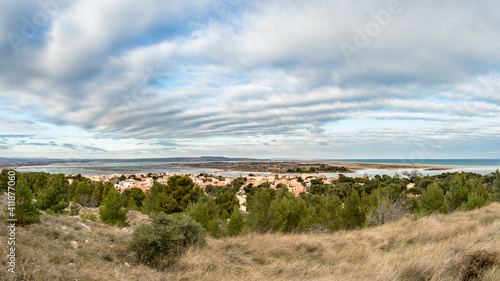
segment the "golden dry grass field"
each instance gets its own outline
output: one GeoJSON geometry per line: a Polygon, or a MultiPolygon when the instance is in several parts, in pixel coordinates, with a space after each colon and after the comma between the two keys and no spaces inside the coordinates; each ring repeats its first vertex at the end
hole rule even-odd
{"type": "Polygon", "coordinates": [[[207,238],[207,246],[203,248],[191,248],[178,260],[169,264],[164,263],[160,271],[136,263],[133,256],[127,253],[127,245],[131,239],[131,233],[113,227],[62,215],[58,217],[42,214],[40,223],[16,229],[17,271],[15,275],[8,272],[6,262],[8,228],[2,227],[0,231],[0,280],[274,280],[463,280],[466,272],[480,272],[479,280],[500,281],[500,263],[484,263],[484,256],[472,257],[468,255],[481,250],[491,261],[500,260],[500,204],[495,203],[481,209],[468,212],[457,212],[447,215],[434,215],[414,220],[407,218],[378,227],[357,230],[312,234],[249,234],[239,237],[220,239],[207,238]]]}

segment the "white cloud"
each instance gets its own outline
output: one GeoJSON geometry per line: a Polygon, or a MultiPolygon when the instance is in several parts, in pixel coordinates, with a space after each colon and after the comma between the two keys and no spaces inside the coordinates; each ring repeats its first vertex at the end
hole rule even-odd
{"type": "MultiPolygon", "coordinates": [[[[313,143],[319,147],[348,143],[350,138],[363,143],[380,142],[407,143],[408,130],[389,130],[394,120],[407,122],[415,140],[438,139],[439,134],[448,135],[442,128],[458,123],[453,134],[454,140],[486,142],[488,147],[496,145],[499,132],[487,125],[497,122],[500,111],[499,89],[500,35],[497,31],[500,21],[495,13],[499,4],[493,1],[468,2],[401,1],[402,13],[392,15],[389,23],[348,61],[339,44],[353,44],[358,31],[374,21],[373,14],[387,8],[387,0],[354,2],[328,1],[256,1],[216,8],[213,1],[149,1],[137,3],[78,1],[63,7],[36,39],[30,39],[16,55],[4,35],[0,40],[0,97],[19,97],[7,100],[0,109],[6,113],[30,111],[35,121],[74,126],[90,133],[109,133],[116,139],[170,139],[180,144],[191,139],[228,138],[236,148],[237,138],[258,136],[269,140],[252,140],[265,151],[272,148],[271,139],[278,138],[283,146],[279,153],[294,151],[305,143],[313,143]],[[342,133],[331,133],[327,128],[340,120],[354,120],[361,117],[374,123],[372,131],[345,128],[342,133]],[[281,137],[297,139],[285,145],[281,137]]],[[[31,15],[40,9],[35,2],[24,4],[0,3],[1,22],[0,35],[21,31],[20,18],[31,15]]],[[[192,145],[193,153],[204,149],[192,145]]]]}

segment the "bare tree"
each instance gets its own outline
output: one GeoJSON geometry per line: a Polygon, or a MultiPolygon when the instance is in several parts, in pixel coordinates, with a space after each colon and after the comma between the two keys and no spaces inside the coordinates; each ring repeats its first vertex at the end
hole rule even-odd
{"type": "Polygon", "coordinates": [[[398,198],[393,200],[393,199],[387,197],[381,200],[380,199],[376,208],[369,211],[367,217],[367,221],[369,225],[381,225],[389,222],[398,220],[410,213],[409,209],[404,199],[398,198]]]}

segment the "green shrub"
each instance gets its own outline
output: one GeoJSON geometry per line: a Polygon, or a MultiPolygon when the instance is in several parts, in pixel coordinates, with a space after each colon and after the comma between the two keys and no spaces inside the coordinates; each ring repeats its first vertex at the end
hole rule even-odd
{"type": "Polygon", "coordinates": [[[220,226],[224,223],[221,219],[217,218],[212,218],[214,219],[209,220],[206,228],[210,234],[212,236],[215,238],[219,238],[223,236],[223,230],[220,226]]]}
{"type": "Polygon", "coordinates": [[[85,213],[79,216],[83,219],[87,219],[91,221],[96,222],[97,220],[97,219],[96,215],[92,214],[85,213]]]}
{"type": "Polygon", "coordinates": [[[49,262],[51,262],[55,264],[59,264],[63,262],[63,258],[59,256],[55,256],[51,258],[50,257],[49,262]]]}
{"type": "Polygon", "coordinates": [[[406,192],[410,194],[421,195],[423,192],[422,188],[418,187],[412,187],[414,188],[407,189],[406,192]]]}
{"type": "Polygon", "coordinates": [[[113,262],[114,260],[114,256],[112,254],[108,253],[107,253],[103,255],[102,258],[105,261],[109,262],[113,262]]]}
{"type": "Polygon", "coordinates": [[[59,217],[60,213],[58,213],[55,211],[51,209],[47,209],[45,210],[46,214],[48,214],[55,217],[59,217]]]}
{"type": "Polygon", "coordinates": [[[86,216],[87,220],[88,218],[89,220],[94,222],[98,220],[97,219],[96,215],[92,214],[90,214],[86,216]]]}
{"type": "Polygon", "coordinates": [[[224,224],[224,220],[220,219],[218,216],[220,209],[215,200],[211,197],[206,197],[201,199],[196,203],[190,204],[185,212],[188,215],[206,229],[211,236],[218,238],[223,235],[223,231],[220,226],[224,224]]]}
{"type": "Polygon", "coordinates": [[[469,194],[467,198],[467,202],[463,203],[462,208],[462,209],[467,211],[486,206],[488,202],[488,198],[486,198],[482,196],[475,192],[473,192],[469,194]]]}
{"type": "Polygon", "coordinates": [[[73,202],[71,202],[70,211],[70,216],[78,216],[81,208],[77,203],[73,202]]]}
{"type": "Polygon", "coordinates": [[[187,247],[192,245],[201,246],[205,244],[205,231],[201,225],[186,215],[181,215],[174,217],[163,213],[153,217],[150,225],[144,224],[140,225],[134,232],[132,240],[129,245],[129,251],[134,252],[139,262],[155,267],[157,267],[161,259],[168,256],[173,257],[181,255],[187,247]]]}
{"type": "Polygon", "coordinates": [[[211,197],[206,197],[204,200],[200,200],[196,203],[190,204],[185,212],[187,214],[201,225],[206,229],[208,229],[208,225],[210,220],[216,217],[219,210],[216,205],[215,200],[211,197]]]}

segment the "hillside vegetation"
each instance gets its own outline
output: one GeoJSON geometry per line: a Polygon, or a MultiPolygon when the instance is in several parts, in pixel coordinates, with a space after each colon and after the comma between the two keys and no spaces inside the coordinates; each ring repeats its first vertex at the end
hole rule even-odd
{"type": "MultiPolygon", "coordinates": [[[[188,176],[170,176],[165,184],[155,181],[145,194],[138,188],[128,189],[120,193],[111,182],[93,181],[79,175],[70,182],[64,174],[29,173],[25,174],[4,170],[0,174],[0,192],[7,190],[15,204],[8,209],[4,200],[0,209],[9,211],[0,218],[16,217],[16,276],[8,272],[7,259],[2,260],[1,278],[23,280],[327,280],[498,280],[500,196],[500,172],[484,175],[469,173],[446,173],[430,177],[416,173],[368,178],[351,178],[341,175],[334,181],[317,178],[295,179],[307,190],[300,195],[291,193],[285,184],[264,182],[255,186],[246,178],[238,178],[224,186],[207,185],[204,191],[188,176]],[[236,193],[246,195],[246,213],[240,210],[236,193]]],[[[5,258],[10,253],[7,241],[10,231],[5,227],[0,231],[1,253],[5,258]]],[[[213,176],[201,175],[206,179],[213,176]]]]}
{"type": "MultiPolygon", "coordinates": [[[[406,218],[380,226],[355,230],[343,230],[330,233],[304,234],[254,234],[218,239],[208,238],[205,247],[191,247],[179,259],[165,261],[158,270],[137,263],[134,256],[127,253],[127,247],[132,238],[131,232],[115,227],[64,215],[56,217],[42,213],[40,223],[17,228],[17,248],[18,262],[15,276],[8,272],[4,257],[0,269],[0,279],[5,280],[470,280],[477,275],[483,280],[500,280],[499,250],[500,246],[500,204],[493,203],[485,207],[468,212],[458,211],[451,214],[435,214],[415,220],[406,218]]],[[[8,228],[2,227],[0,231],[0,256],[6,257],[8,228]]],[[[4,195],[1,208],[6,208],[4,195]]]]}
{"type": "Polygon", "coordinates": [[[420,217],[435,213],[447,214],[459,210],[471,210],[485,206],[491,202],[500,202],[500,171],[485,175],[470,173],[445,173],[434,176],[423,176],[417,172],[392,177],[385,175],[372,178],[352,178],[341,175],[333,180],[312,177],[281,180],[271,179],[259,180],[242,177],[226,181],[222,186],[206,185],[203,190],[195,181],[223,180],[221,175],[218,180],[211,175],[171,176],[161,182],[152,179],[151,188],[146,192],[137,187],[126,189],[121,193],[114,187],[113,182],[94,181],[78,175],[70,180],[63,174],[31,173],[22,174],[12,171],[3,170],[0,174],[0,194],[7,189],[8,183],[15,184],[15,193],[11,186],[9,192],[16,195],[15,212],[18,224],[39,223],[38,209],[55,216],[68,213],[78,215],[80,206],[87,208],[100,207],[94,218],[89,214],[86,218],[96,222],[98,214],[100,222],[121,227],[128,226],[127,211],[136,210],[150,216],[164,213],[169,215],[186,214],[200,224],[213,237],[235,236],[246,233],[262,233],[277,232],[286,234],[346,230],[380,225],[406,217],[420,217]],[[241,195],[244,201],[244,207],[240,206],[241,195]]]}

